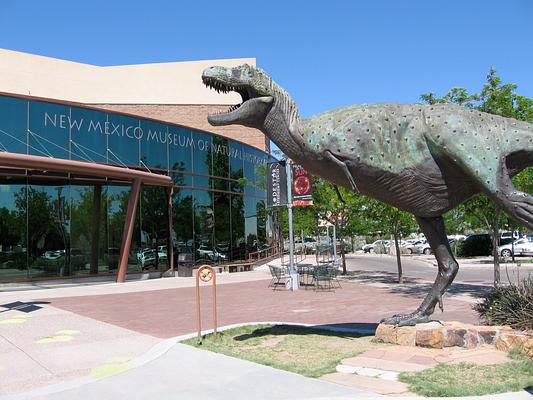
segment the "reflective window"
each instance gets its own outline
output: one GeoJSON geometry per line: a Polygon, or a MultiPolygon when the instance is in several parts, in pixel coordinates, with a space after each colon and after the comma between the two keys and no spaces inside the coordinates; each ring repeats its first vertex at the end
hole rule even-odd
{"type": "Polygon", "coordinates": [[[192,132],[193,146],[193,172],[197,174],[209,174],[211,167],[211,137],[209,134],[198,132],[192,132]]]}
{"type": "Polygon", "coordinates": [[[258,246],[257,239],[257,226],[256,203],[256,199],[252,197],[246,196],[244,197],[245,213],[245,229],[246,247],[248,252],[252,252],[257,251],[258,246]]]}
{"type": "Polygon", "coordinates": [[[26,184],[0,184],[0,280],[7,280],[28,278],[27,257],[27,209],[26,184]]]}
{"type": "MultiPolygon", "coordinates": [[[[168,269],[168,246],[173,245],[176,259],[180,253],[189,253],[194,262],[210,264],[245,260],[248,253],[266,245],[269,229],[264,204],[264,153],[243,144],[203,132],[114,113],[50,103],[0,96],[0,150],[52,157],[138,167],[145,165],[155,171],[167,170],[174,183],[172,233],[168,231],[167,199],[169,192],[167,188],[142,186],[128,260],[128,272],[168,269]]],[[[130,184],[87,177],[72,176],[68,181],[66,173],[34,171],[29,179],[23,170],[0,178],[0,280],[81,275],[113,274],[117,272],[124,226],[131,188],[130,184]]]]}
{"type": "Polygon", "coordinates": [[[105,130],[107,118],[107,114],[100,111],[71,107],[70,131],[71,139],[70,143],[71,155],[71,159],[85,161],[102,163],[107,161],[107,137],[105,130]]]}
{"type": "Polygon", "coordinates": [[[167,252],[168,224],[167,204],[168,194],[168,189],[160,187],[143,187],[141,191],[141,224],[142,228],[141,233],[141,250],[138,255],[140,264],[142,270],[147,270],[154,269],[159,270],[166,269],[168,265],[167,252]]]}
{"type": "Polygon", "coordinates": [[[256,205],[257,227],[257,235],[258,245],[261,249],[267,247],[267,226],[266,201],[262,200],[255,199],[257,200],[256,205]]]}
{"type": "Polygon", "coordinates": [[[168,134],[167,125],[166,125],[151,121],[141,120],[141,128],[143,133],[143,137],[140,141],[141,149],[141,156],[139,165],[164,169],[168,169],[168,151],[167,147],[168,141],[168,134]]]}
{"type": "Polygon", "coordinates": [[[214,200],[215,235],[214,257],[215,255],[213,262],[222,263],[230,260],[231,238],[231,218],[230,195],[227,193],[213,192],[214,200]]]}
{"type": "Polygon", "coordinates": [[[54,104],[35,101],[31,101],[29,107],[29,125],[28,134],[29,154],[40,156],[70,159],[70,144],[69,142],[71,126],[74,122],[70,114],[70,107],[54,104]]]}
{"type": "MultiPolygon", "coordinates": [[[[130,190],[130,186],[113,186],[109,185],[107,189],[107,216],[109,267],[110,271],[115,272],[118,268],[119,258],[125,219],[129,200],[130,190]]],[[[140,211],[138,206],[130,251],[128,258],[128,271],[133,271],[137,272],[141,271],[138,255],[141,249],[140,211]]]]}
{"type": "Polygon", "coordinates": [[[106,230],[106,224],[107,220],[106,215],[106,187],[102,185],[81,186],[77,185],[70,185],[71,201],[71,247],[70,252],[71,270],[72,274],[90,274],[109,273],[108,255],[106,230]]]}
{"type": "Polygon", "coordinates": [[[27,114],[28,102],[26,101],[9,97],[0,96],[0,151],[6,151],[23,154],[27,153],[27,142],[26,138],[27,132],[27,114]]]}
{"type": "Polygon", "coordinates": [[[193,176],[189,174],[177,173],[171,172],[171,176],[175,186],[187,186],[189,187],[193,186],[193,176]]]}
{"type": "Polygon", "coordinates": [[[191,178],[193,178],[193,186],[196,188],[204,188],[208,189],[211,188],[211,178],[208,176],[199,175],[195,175],[191,178]]]}
{"type": "Polygon", "coordinates": [[[130,165],[137,166],[139,163],[139,140],[145,140],[145,134],[140,125],[140,120],[130,117],[116,114],[108,113],[108,121],[104,126],[104,132],[107,136],[108,144],[108,157],[109,163],[121,165],[130,165]]]}
{"type": "Polygon", "coordinates": [[[72,275],[71,264],[70,229],[71,225],[70,216],[70,186],[62,182],[55,182],[47,184],[32,184],[27,186],[26,190],[28,221],[28,250],[29,272],[31,278],[50,276],[65,277],[72,275]]]}
{"type": "Polygon", "coordinates": [[[169,137],[168,135],[169,166],[171,170],[183,172],[192,172],[192,162],[193,142],[191,130],[179,127],[170,126],[168,128],[169,137]]]}
{"type": "Polygon", "coordinates": [[[252,162],[248,161],[244,161],[244,180],[243,182],[245,186],[244,187],[244,193],[247,195],[251,196],[255,196],[255,166],[252,162]]]}
{"type": "Polygon", "coordinates": [[[231,181],[231,191],[236,192],[243,193],[243,181],[244,175],[243,158],[242,154],[243,150],[242,144],[231,141],[229,141],[230,155],[230,178],[236,181],[231,181]]]}
{"type": "Polygon", "coordinates": [[[215,223],[212,196],[212,192],[201,190],[193,190],[194,202],[194,240],[195,262],[198,264],[205,263],[209,263],[216,260],[217,256],[214,250],[213,242],[214,224],[215,223]]]}
{"type": "Polygon", "coordinates": [[[232,242],[231,257],[233,261],[244,260],[246,256],[245,228],[244,205],[244,197],[240,195],[231,195],[231,209],[232,231],[232,242]]]}
{"type": "Polygon", "coordinates": [[[182,189],[174,188],[173,205],[173,219],[172,223],[173,229],[173,240],[174,244],[175,260],[177,260],[179,253],[184,253],[193,254],[193,197],[191,189],[182,189]]]}

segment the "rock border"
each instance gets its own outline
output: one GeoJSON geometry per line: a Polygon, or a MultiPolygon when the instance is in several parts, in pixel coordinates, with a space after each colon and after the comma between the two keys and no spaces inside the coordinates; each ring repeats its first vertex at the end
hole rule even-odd
{"type": "Polygon", "coordinates": [[[455,346],[473,349],[485,345],[493,345],[499,350],[508,352],[515,349],[519,349],[533,359],[533,334],[526,332],[518,332],[507,326],[482,326],[467,324],[455,321],[433,321],[428,323],[402,327],[383,324],[379,324],[376,330],[374,341],[378,342],[395,344],[405,346],[416,346],[440,349],[455,346]]]}

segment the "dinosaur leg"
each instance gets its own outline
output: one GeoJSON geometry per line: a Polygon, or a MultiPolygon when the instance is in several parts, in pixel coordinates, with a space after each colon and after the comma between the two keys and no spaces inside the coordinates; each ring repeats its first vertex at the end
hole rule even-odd
{"type": "Polygon", "coordinates": [[[439,217],[430,218],[416,217],[417,222],[425,235],[434,253],[438,263],[438,275],[430,291],[415,312],[403,315],[395,315],[389,318],[385,318],[381,322],[387,324],[403,326],[427,322],[429,321],[437,302],[442,312],[443,311],[442,296],[455,277],[459,267],[453,255],[448,243],[443,218],[439,217]]]}

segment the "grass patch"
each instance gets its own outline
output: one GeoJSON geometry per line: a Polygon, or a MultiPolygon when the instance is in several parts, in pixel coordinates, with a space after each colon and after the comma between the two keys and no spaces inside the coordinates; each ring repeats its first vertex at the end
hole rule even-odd
{"type": "Polygon", "coordinates": [[[279,325],[252,325],[227,330],[218,334],[216,338],[212,335],[208,335],[203,338],[202,344],[198,344],[196,338],[186,340],[183,343],[207,350],[247,360],[280,369],[297,373],[309,377],[318,377],[335,371],[335,367],[342,359],[355,356],[367,350],[378,347],[383,347],[383,343],[378,345],[371,342],[373,336],[363,336],[354,334],[334,332],[297,326],[279,325]]]}
{"type": "Polygon", "coordinates": [[[401,373],[399,379],[400,381],[409,384],[409,390],[419,395],[440,397],[469,396],[513,392],[533,386],[533,361],[526,356],[516,352],[511,354],[512,361],[499,365],[481,366],[470,363],[462,363],[453,365],[447,364],[441,364],[434,368],[417,373],[401,373]]]}

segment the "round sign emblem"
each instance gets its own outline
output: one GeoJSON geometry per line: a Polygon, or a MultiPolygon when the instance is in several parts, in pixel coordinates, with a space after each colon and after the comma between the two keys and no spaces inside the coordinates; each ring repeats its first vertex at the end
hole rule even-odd
{"type": "Polygon", "coordinates": [[[296,193],[296,194],[301,195],[308,194],[311,188],[311,183],[310,179],[306,176],[300,176],[295,179],[294,184],[294,189],[296,193]]]}
{"type": "Polygon", "coordinates": [[[213,277],[213,271],[208,267],[203,267],[198,272],[200,280],[204,282],[209,282],[213,277]]]}

